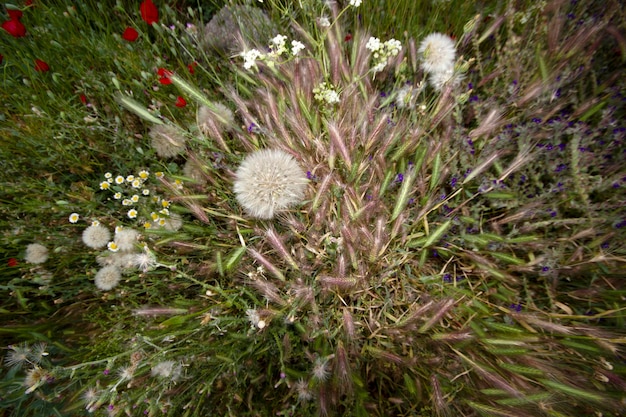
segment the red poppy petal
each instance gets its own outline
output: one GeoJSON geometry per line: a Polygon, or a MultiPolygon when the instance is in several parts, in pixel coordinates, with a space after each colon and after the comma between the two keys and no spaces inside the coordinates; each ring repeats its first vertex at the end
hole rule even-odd
{"type": "Polygon", "coordinates": [[[24,25],[18,20],[10,20],[2,23],[2,28],[6,31],[12,36],[17,38],[18,37],[22,37],[26,35],[26,29],[24,25]]]}
{"type": "Polygon", "coordinates": [[[13,258],[9,258],[7,262],[7,265],[10,267],[14,267],[18,265],[18,263],[17,259],[13,258]]]}
{"type": "Polygon", "coordinates": [[[122,35],[123,39],[124,39],[130,42],[134,42],[137,39],[139,35],[137,31],[133,28],[129,27],[124,30],[124,31],[122,35]]]}
{"type": "Polygon", "coordinates": [[[11,20],[17,20],[21,19],[22,15],[23,15],[22,11],[18,10],[7,10],[7,12],[11,20]]]}
{"type": "Polygon", "coordinates": [[[176,100],[175,105],[177,107],[185,107],[187,104],[186,100],[183,97],[179,96],[178,96],[176,100]]]}
{"type": "Polygon", "coordinates": [[[45,61],[38,59],[36,59],[35,62],[35,71],[41,72],[45,72],[49,71],[49,66],[45,61]]]}
{"type": "Polygon", "coordinates": [[[158,11],[157,7],[153,4],[152,0],[146,0],[141,3],[140,7],[140,11],[142,18],[146,23],[150,25],[157,22],[159,17],[158,11]]]}

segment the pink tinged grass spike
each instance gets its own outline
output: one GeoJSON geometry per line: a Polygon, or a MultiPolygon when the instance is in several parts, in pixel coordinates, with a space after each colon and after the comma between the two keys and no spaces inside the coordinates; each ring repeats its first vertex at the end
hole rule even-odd
{"type": "Polygon", "coordinates": [[[282,281],[286,281],[285,277],[279,269],[275,266],[266,258],[258,252],[251,248],[247,248],[248,253],[258,262],[264,267],[278,279],[282,281]]]}
{"type": "Polygon", "coordinates": [[[352,278],[344,278],[334,277],[323,275],[317,278],[321,284],[325,287],[335,287],[341,289],[350,289],[354,287],[357,283],[356,279],[352,278]]]}
{"type": "Polygon", "coordinates": [[[350,312],[347,308],[344,308],[342,313],[343,323],[344,330],[348,340],[353,340],[355,336],[355,327],[354,320],[351,313],[350,312]]]}
{"type": "Polygon", "coordinates": [[[331,144],[335,146],[338,150],[349,171],[352,167],[352,163],[349,150],[348,150],[339,130],[337,126],[333,123],[329,123],[328,127],[330,139],[331,144]]]}
{"type": "Polygon", "coordinates": [[[289,264],[289,266],[295,270],[299,270],[297,263],[293,258],[283,243],[281,239],[277,234],[273,228],[269,228],[265,234],[267,239],[270,244],[278,253],[283,260],[289,264]]]}
{"type": "Polygon", "coordinates": [[[422,325],[418,331],[419,333],[423,333],[427,331],[438,322],[441,320],[441,319],[455,303],[455,299],[450,299],[438,304],[436,307],[437,310],[434,316],[429,319],[424,325],[422,325]]]}
{"type": "Polygon", "coordinates": [[[477,166],[473,168],[471,173],[466,177],[462,183],[464,185],[486,170],[488,168],[500,158],[504,153],[496,151],[491,155],[489,156],[477,166]]]}

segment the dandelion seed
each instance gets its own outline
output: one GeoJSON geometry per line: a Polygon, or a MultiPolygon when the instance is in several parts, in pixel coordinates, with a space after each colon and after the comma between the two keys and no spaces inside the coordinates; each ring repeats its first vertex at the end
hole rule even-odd
{"type": "Polygon", "coordinates": [[[48,253],[48,249],[44,246],[38,243],[31,243],[26,248],[25,261],[34,264],[41,264],[46,262],[48,258],[49,254],[48,253]]]}
{"type": "Polygon", "coordinates": [[[24,382],[24,386],[28,387],[25,393],[28,394],[34,391],[42,385],[47,382],[50,376],[48,372],[44,369],[38,366],[34,366],[32,369],[27,372],[24,382]]]}
{"type": "Polygon", "coordinates": [[[82,240],[85,245],[89,247],[94,249],[98,249],[106,246],[110,239],[111,235],[108,229],[98,223],[99,224],[93,224],[84,230],[82,236],[82,240]]]}
{"type": "Polygon", "coordinates": [[[96,275],[94,279],[95,284],[97,288],[104,291],[108,291],[114,288],[119,282],[121,278],[121,273],[120,269],[116,266],[110,265],[112,266],[106,266],[99,270],[96,275]]]}
{"type": "Polygon", "coordinates": [[[4,359],[4,366],[14,368],[20,369],[25,363],[30,363],[30,357],[32,353],[31,348],[25,343],[18,345],[9,345],[9,351],[4,359]]]}
{"type": "Polygon", "coordinates": [[[246,157],[237,170],[234,188],[238,202],[242,205],[251,216],[263,219],[272,219],[276,212],[283,210],[300,202],[304,199],[305,188],[308,181],[306,175],[292,156],[280,150],[265,149],[253,153],[246,157]]]}
{"type": "Polygon", "coordinates": [[[328,367],[328,360],[324,358],[316,358],[312,372],[313,378],[319,381],[325,381],[329,377],[330,373],[328,367]]]}

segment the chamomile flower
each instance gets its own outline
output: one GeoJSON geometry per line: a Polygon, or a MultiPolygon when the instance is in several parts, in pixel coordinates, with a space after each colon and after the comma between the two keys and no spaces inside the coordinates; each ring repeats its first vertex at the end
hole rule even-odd
{"type": "Polygon", "coordinates": [[[136,218],[138,214],[137,210],[133,209],[132,209],[128,211],[127,215],[130,219],[134,219],[136,218]]]}
{"type": "Polygon", "coordinates": [[[132,187],[136,189],[141,188],[142,184],[142,181],[139,179],[134,179],[131,184],[132,187]]]}
{"type": "Polygon", "coordinates": [[[112,178],[112,174],[109,172],[108,172],[104,174],[104,178],[106,179],[110,179],[112,178]]]}
{"type": "Polygon", "coordinates": [[[149,171],[145,170],[143,170],[139,172],[138,175],[141,180],[146,180],[149,176],[149,171]]]}
{"type": "Polygon", "coordinates": [[[135,180],[135,179],[134,175],[128,175],[126,178],[126,182],[131,183],[135,180]]]}
{"type": "Polygon", "coordinates": [[[144,196],[148,196],[150,194],[150,190],[146,188],[147,189],[144,189],[143,188],[142,193],[144,196]]]}
{"type": "Polygon", "coordinates": [[[119,185],[123,184],[125,179],[124,178],[123,176],[119,175],[115,178],[115,183],[119,185]]]}
{"type": "Polygon", "coordinates": [[[99,184],[101,190],[108,190],[110,187],[110,183],[106,181],[104,181],[99,184]]]}
{"type": "Polygon", "coordinates": [[[122,198],[122,193],[120,192],[116,192],[113,197],[114,199],[118,200],[122,198]]]}
{"type": "Polygon", "coordinates": [[[130,202],[137,203],[139,200],[139,195],[135,194],[136,195],[131,196],[130,200],[132,201],[130,202]]]}
{"type": "Polygon", "coordinates": [[[109,242],[108,242],[107,246],[108,250],[112,252],[116,252],[119,251],[119,247],[117,243],[113,241],[109,242]]]}
{"type": "Polygon", "coordinates": [[[81,216],[77,213],[71,213],[68,220],[69,220],[69,222],[74,224],[77,223],[80,217],[81,216]]]}

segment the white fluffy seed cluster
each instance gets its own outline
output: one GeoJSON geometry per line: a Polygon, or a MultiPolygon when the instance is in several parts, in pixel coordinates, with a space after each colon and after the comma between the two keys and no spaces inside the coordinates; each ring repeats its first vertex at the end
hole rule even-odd
{"type": "Polygon", "coordinates": [[[149,130],[149,135],[152,140],[151,144],[159,157],[166,158],[171,158],[176,156],[182,152],[185,148],[186,138],[175,127],[167,125],[155,125],[149,130]]]}
{"type": "Polygon", "coordinates": [[[436,90],[441,90],[445,84],[454,79],[454,66],[456,58],[456,51],[455,44],[452,38],[442,33],[432,33],[425,38],[421,43],[418,52],[422,57],[421,67],[425,73],[429,74],[429,82],[436,90]]]}
{"type": "Polygon", "coordinates": [[[26,246],[25,261],[34,264],[41,264],[46,262],[49,256],[48,249],[44,246],[38,243],[33,243],[26,246]]]}
{"type": "Polygon", "coordinates": [[[252,217],[263,219],[271,219],[278,212],[301,202],[304,198],[306,185],[308,181],[306,175],[293,157],[285,152],[277,149],[263,149],[255,152],[247,156],[237,170],[234,185],[234,189],[237,200],[252,217]]]}
{"type": "Polygon", "coordinates": [[[102,248],[106,246],[110,240],[111,236],[110,231],[104,226],[98,223],[95,223],[86,228],[83,232],[82,236],[82,240],[85,245],[89,247],[94,249],[98,249],[102,248]]]}
{"type": "Polygon", "coordinates": [[[110,266],[106,266],[100,269],[97,273],[94,280],[96,285],[99,289],[104,291],[108,291],[114,288],[119,282],[121,278],[121,271],[117,266],[111,265],[110,266]]]}

